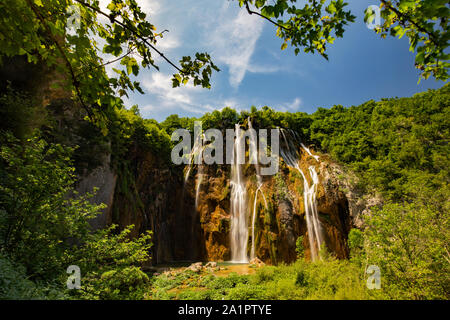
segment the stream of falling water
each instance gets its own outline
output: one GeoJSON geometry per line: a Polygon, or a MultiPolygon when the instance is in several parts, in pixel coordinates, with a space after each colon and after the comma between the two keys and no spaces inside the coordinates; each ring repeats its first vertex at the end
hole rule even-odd
{"type": "MultiPolygon", "coordinates": [[[[296,169],[301,173],[304,181],[304,203],[308,234],[311,253],[311,258],[314,262],[319,256],[319,251],[323,242],[322,231],[320,221],[318,216],[316,196],[318,182],[319,182],[318,176],[314,166],[309,166],[309,171],[312,181],[312,185],[310,186],[303,171],[298,164],[298,157],[295,145],[286,137],[285,130],[281,130],[283,140],[286,144],[286,148],[280,148],[281,155],[287,165],[296,169]]],[[[301,143],[302,148],[311,156],[315,158],[317,162],[320,156],[314,156],[306,146],[301,143]]]]}
{"type": "Polygon", "coordinates": [[[189,155],[189,161],[188,168],[185,175],[185,179],[184,183],[186,184],[188,180],[194,163],[196,163],[200,166],[202,160],[202,156],[201,153],[203,150],[203,136],[201,135],[195,139],[194,144],[194,145],[190,154],[189,155]],[[196,156],[200,158],[196,162],[195,159],[196,156]]]}
{"type": "Polygon", "coordinates": [[[256,257],[255,248],[256,244],[255,233],[255,225],[257,206],[258,192],[260,192],[263,198],[265,205],[266,209],[267,207],[267,202],[264,194],[261,189],[262,185],[263,184],[260,184],[257,189],[255,193],[255,197],[253,206],[252,225],[252,242],[251,255],[251,259],[257,258],[256,257]]]}
{"type": "Polygon", "coordinates": [[[233,153],[233,160],[231,168],[231,239],[231,258],[233,262],[248,262],[247,251],[248,234],[247,213],[247,195],[242,170],[242,165],[245,160],[245,152],[241,152],[242,148],[245,150],[245,136],[241,133],[240,124],[235,124],[235,132],[236,136],[233,153]]]}
{"type": "Polygon", "coordinates": [[[248,127],[250,131],[250,150],[254,152],[249,153],[253,160],[250,162],[255,164],[255,169],[257,181],[257,188],[255,192],[254,199],[252,219],[252,236],[251,259],[254,259],[256,256],[255,252],[256,252],[255,226],[256,218],[257,201],[258,197],[258,193],[261,193],[265,204],[265,208],[267,208],[267,202],[264,194],[262,190],[261,191],[262,185],[262,178],[260,172],[260,168],[259,164],[257,142],[256,133],[253,129],[250,117],[248,119],[248,127]]]}
{"type": "Polygon", "coordinates": [[[197,212],[198,208],[199,198],[200,190],[203,179],[203,169],[204,169],[203,165],[198,164],[197,180],[195,192],[195,209],[197,212]]]}

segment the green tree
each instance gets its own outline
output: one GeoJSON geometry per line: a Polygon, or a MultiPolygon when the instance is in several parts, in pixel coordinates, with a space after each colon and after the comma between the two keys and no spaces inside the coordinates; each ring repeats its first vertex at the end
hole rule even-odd
{"type": "MultiPolygon", "coordinates": [[[[274,1],[258,0],[239,0],[239,5],[247,10],[249,14],[257,15],[273,24],[276,28],[276,34],[283,42],[281,49],[287,48],[288,43],[296,49],[294,51],[297,55],[302,47],[305,52],[317,52],[327,59],[326,47],[334,42],[336,38],[343,37],[345,24],[355,22],[355,16],[346,8],[347,4],[342,0],[309,0],[302,4],[295,0],[278,0],[274,1]]],[[[431,1],[427,0],[400,0],[390,1],[380,0],[381,16],[384,20],[383,25],[375,29],[384,39],[388,34],[401,38],[406,34],[410,41],[410,50],[416,53],[415,65],[421,72],[421,77],[426,79],[432,74],[437,80],[448,80],[449,56],[446,52],[450,38],[450,29],[448,23],[449,12],[448,1],[444,0],[431,1]]],[[[365,20],[371,22],[374,18],[374,12],[368,8],[365,13],[365,20]]]]}
{"type": "MultiPolygon", "coordinates": [[[[381,16],[384,21],[382,25],[374,30],[384,38],[388,35],[401,38],[405,35],[409,38],[410,46],[410,51],[416,52],[415,63],[415,67],[421,71],[421,77],[427,79],[431,74],[437,79],[446,81],[448,79],[449,55],[446,51],[450,38],[450,28],[448,22],[450,11],[447,0],[442,0],[431,1],[425,0],[403,0],[391,1],[381,0],[380,6],[381,10],[381,16]]],[[[373,13],[370,9],[366,11],[365,21],[369,21],[373,19],[373,13]]]]}
{"type": "Polygon", "coordinates": [[[93,205],[88,201],[89,195],[79,196],[73,191],[73,184],[75,180],[74,169],[70,165],[70,150],[64,148],[60,145],[50,145],[38,138],[33,138],[22,144],[8,133],[2,140],[0,151],[0,245],[2,251],[26,268],[27,274],[36,279],[40,278],[45,279],[49,278],[65,269],[63,255],[72,246],[75,239],[81,239],[87,235],[90,230],[88,220],[98,214],[104,205],[93,205]]]}
{"type": "Polygon", "coordinates": [[[83,245],[71,251],[66,259],[68,263],[79,266],[82,273],[81,289],[69,292],[75,297],[86,299],[143,299],[146,290],[149,288],[149,278],[140,268],[142,264],[150,260],[151,237],[152,233],[148,231],[136,239],[130,239],[129,235],[134,226],[130,225],[118,234],[113,234],[117,226],[112,225],[110,228],[88,235],[83,241],[83,245]]]}
{"type": "Polygon", "coordinates": [[[192,80],[193,84],[208,88],[210,87],[210,77],[213,71],[220,71],[211,61],[210,56],[206,53],[197,53],[194,57],[186,56],[181,59],[179,66],[167,58],[157,47],[158,39],[163,36],[164,31],[160,31],[146,19],[146,15],[140,8],[135,0],[111,0],[106,10],[102,9],[98,0],[5,0],[0,3],[0,62],[4,56],[26,55],[29,62],[36,63],[43,62],[66,76],[64,83],[67,89],[73,90],[74,95],[89,115],[94,116],[107,109],[123,105],[120,97],[127,96],[128,92],[136,90],[143,93],[138,83],[130,78],[138,75],[140,68],[158,68],[154,61],[154,54],[158,55],[175,68],[177,72],[172,79],[174,87],[192,80]],[[67,21],[77,10],[80,15],[79,25],[74,35],[67,31],[67,21]],[[116,77],[108,77],[104,66],[120,60],[121,69],[114,68],[116,77]],[[101,58],[102,54],[109,58],[101,58]]]}
{"type": "Polygon", "coordinates": [[[365,238],[365,248],[369,264],[378,265],[381,271],[383,291],[389,298],[404,299],[448,299],[450,294],[450,282],[448,276],[450,269],[449,245],[450,241],[450,217],[448,211],[437,212],[426,206],[413,203],[406,203],[400,204],[388,203],[381,209],[373,209],[373,213],[365,217],[368,227],[364,234],[365,238]]]}

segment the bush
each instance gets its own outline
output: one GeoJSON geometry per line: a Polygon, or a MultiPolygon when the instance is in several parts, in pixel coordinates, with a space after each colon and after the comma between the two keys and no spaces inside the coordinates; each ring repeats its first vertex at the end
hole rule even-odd
{"type": "Polygon", "coordinates": [[[304,257],[305,248],[303,243],[304,239],[304,236],[299,236],[296,241],[296,248],[297,258],[300,259],[304,257]]]}
{"type": "Polygon", "coordinates": [[[62,291],[48,285],[43,285],[29,280],[26,274],[26,268],[14,262],[3,254],[0,254],[0,300],[19,300],[26,299],[24,300],[37,299],[62,299],[66,297],[62,291]]]}
{"type": "Polygon", "coordinates": [[[387,297],[395,299],[450,299],[450,281],[448,275],[450,271],[448,245],[450,241],[450,219],[448,211],[436,212],[430,207],[415,203],[395,204],[390,202],[381,209],[373,209],[372,213],[366,217],[368,227],[365,233],[365,247],[369,264],[377,265],[381,271],[381,285],[387,297]]]}
{"type": "Polygon", "coordinates": [[[56,144],[48,144],[37,136],[22,143],[8,133],[1,137],[0,158],[0,245],[4,252],[19,264],[24,266],[28,275],[33,279],[48,280],[65,271],[66,267],[64,259],[65,253],[74,245],[74,239],[82,239],[87,236],[90,230],[88,220],[96,216],[104,206],[91,204],[88,200],[90,194],[80,197],[73,191],[73,185],[75,181],[74,170],[70,165],[71,150],[56,144]]]}
{"type": "Polygon", "coordinates": [[[240,283],[234,288],[230,289],[228,294],[225,299],[236,300],[261,300],[266,299],[268,298],[266,292],[263,287],[258,286],[249,284],[240,283]]]}
{"type": "Polygon", "coordinates": [[[150,286],[150,280],[148,276],[139,269],[142,264],[150,259],[149,252],[152,245],[151,241],[151,232],[142,235],[136,239],[130,239],[129,235],[134,226],[131,225],[117,235],[112,234],[116,226],[89,235],[83,245],[71,252],[67,260],[71,264],[79,266],[82,272],[81,290],[72,290],[71,292],[75,297],[85,299],[142,299],[150,286]]]}

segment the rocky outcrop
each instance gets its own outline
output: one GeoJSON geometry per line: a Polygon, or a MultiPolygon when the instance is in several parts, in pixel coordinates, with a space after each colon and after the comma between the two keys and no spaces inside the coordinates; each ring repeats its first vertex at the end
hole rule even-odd
{"type": "Polygon", "coordinates": [[[336,195],[330,200],[337,202],[344,197],[347,201],[349,219],[354,226],[358,228],[362,228],[364,224],[363,217],[370,209],[372,207],[381,205],[383,201],[382,197],[378,194],[374,192],[368,192],[365,190],[361,190],[358,186],[359,179],[350,171],[345,169],[328,159],[328,161],[321,163],[321,170],[323,173],[323,184],[325,192],[330,195],[336,195]]]}
{"type": "MultiPolygon", "coordinates": [[[[129,151],[127,172],[113,172],[109,169],[109,159],[83,179],[79,186],[79,191],[88,191],[95,187],[100,188],[95,200],[110,205],[94,224],[99,227],[112,222],[123,228],[133,223],[132,237],[147,230],[152,230],[154,245],[152,249],[153,264],[177,261],[226,261],[231,259],[230,244],[230,167],[225,165],[204,166],[201,171],[202,176],[196,209],[196,190],[199,180],[199,168],[195,165],[191,171],[191,175],[185,183],[182,167],[172,167],[157,154],[137,148],[129,151]]],[[[303,241],[306,257],[310,256],[303,195],[304,182],[301,173],[281,162],[280,170],[276,176],[264,176],[261,190],[264,194],[267,205],[260,194],[256,203],[255,240],[251,238],[251,223],[256,186],[256,181],[253,166],[247,165],[244,171],[246,179],[249,234],[248,253],[250,257],[251,242],[255,241],[256,258],[264,263],[273,264],[296,261],[296,242],[299,236],[304,236],[303,241]]],[[[315,167],[319,177],[319,182],[316,194],[319,218],[324,232],[324,241],[328,250],[339,258],[348,258],[347,236],[351,228],[362,224],[361,213],[379,200],[375,197],[362,197],[355,186],[354,177],[324,155],[319,162],[307,154],[302,154],[298,164],[305,173],[311,165],[315,167]]]]}
{"type": "Polygon", "coordinates": [[[111,224],[112,220],[112,208],[117,178],[117,176],[110,167],[110,155],[103,155],[102,164],[85,176],[79,178],[79,181],[76,187],[77,192],[81,194],[92,193],[95,187],[97,189],[90,201],[96,204],[105,204],[106,206],[99,215],[90,221],[91,226],[95,229],[99,229],[104,228],[111,224]]]}
{"type": "MultiPolygon", "coordinates": [[[[256,257],[267,263],[272,264],[296,261],[296,242],[299,236],[304,235],[304,244],[307,258],[310,254],[303,195],[303,178],[297,169],[287,167],[282,161],[278,175],[264,177],[263,185],[261,189],[267,200],[267,208],[261,196],[258,197],[255,228],[256,257]]],[[[317,204],[320,222],[324,231],[324,240],[328,251],[340,258],[348,258],[347,236],[350,229],[360,224],[360,217],[353,203],[354,197],[342,190],[342,182],[336,177],[339,166],[325,156],[319,163],[311,156],[304,154],[299,161],[300,167],[306,173],[310,166],[315,166],[319,176],[319,183],[317,193],[317,204]]],[[[229,205],[230,201],[229,170],[225,167],[214,167],[203,168],[203,181],[201,186],[198,207],[193,214],[199,220],[204,234],[205,250],[204,260],[225,261],[230,259],[230,238],[229,227],[231,223],[229,205]]],[[[247,181],[249,219],[248,223],[251,236],[251,222],[256,186],[253,169],[249,166],[244,170],[247,181]]],[[[192,171],[191,181],[187,186],[187,192],[193,197],[195,193],[196,167],[192,171]]],[[[250,235],[248,247],[249,255],[252,240],[250,235]]]]}

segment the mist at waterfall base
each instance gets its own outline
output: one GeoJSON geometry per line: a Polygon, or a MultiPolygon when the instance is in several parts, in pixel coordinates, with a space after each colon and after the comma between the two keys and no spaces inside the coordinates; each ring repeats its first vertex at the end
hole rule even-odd
{"type": "MultiPolygon", "coordinates": [[[[249,135],[246,134],[246,130],[242,129],[240,124],[235,124],[235,136],[232,156],[230,186],[231,186],[230,205],[231,222],[230,231],[230,238],[231,260],[227,262],[239,264],[246,263],[256,258],[255,224],[257,211],[258,196],[261,195],[267,210],[267,201],[263,191],[263,179],[260,172],[259,157],[260,150],[257,149],[257,137],[249,117],[248,122],[249,135]],[[249,153],[250,163],[254,163],[257,186],[254,195],[253,205],[248,207],[248,191],[246,187],[246,178],[243,172],[243,167],[245,163],[245,152],[239,152],[248,146],[250,151],[249,153]],[[250,239],[251,241],[250,258],[248,254],[248,245],[250,239]],[[249,228],[251,228],[251,238],[249,238],[249,228]]],[[[318,175],[314,166],[308,168],[309,173],[312,183],[309,183],[305,174],[298,164],[300,154],[302,150],[319,162],[319,156],[315,155],[304,145],[296,132],[291,130],[281,129],[281,140],[279,153],[286,165],[300,172],[304,182],[304,205],[311,258],[312,262],[320,259],[319,252],[323,242],[323,232],[318,214],[316,196],[317,188],[319,181],[318,175]]],[[[192,171],[194,163],[198,162],[195,187],[195,211],[198,211],[200,189],[202,185],[204,173],[204,164],[200,164],[205,146],[203,145],[204,135],[199,135],[194,141],[194,145],[189,156],[189,162],[185,170],[185,178],[184,183],[186,184],[192,171]]]]}

